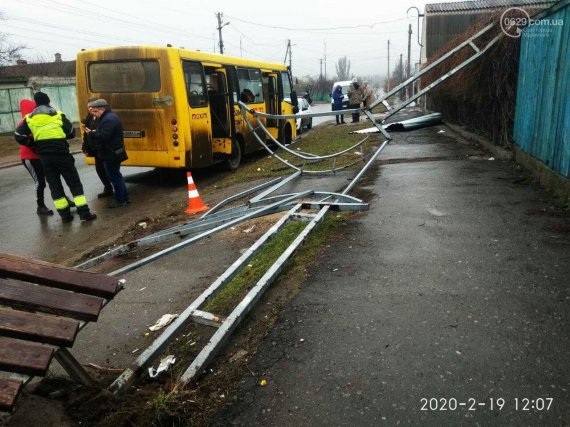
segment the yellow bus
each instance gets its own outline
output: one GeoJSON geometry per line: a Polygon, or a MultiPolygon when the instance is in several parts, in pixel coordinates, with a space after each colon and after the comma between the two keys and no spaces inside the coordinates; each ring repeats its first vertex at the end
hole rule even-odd
{"type": "MultiPolygon", "coordinates": [[[[87,99],[91,97],[104,98],[121,119],[124,131],[125,143],[129,158],[123,165],[171,168],[193,168],[206,167],[218,162],[224,162],[230,170],[239,167],[242,155],[260,149],[260,145],[249,131],[237,103],[238,99],[245,102],[251,110],[273,114],[293,114],[297,111],[296,94],[292,92],[290,73],[285,65],[277,64],[169,47],[151,47],[133,46],[80,51],[77,56],[76,73],[77,95],[80,117],[87,116],[87,99]]],[[[275,139],[288,144],[296,135],[295,119],[282,120],[268,119],[263,121],[275,139]]],[[[93,164],[93,158],[87,158],[88,163],[93,164]]]]}

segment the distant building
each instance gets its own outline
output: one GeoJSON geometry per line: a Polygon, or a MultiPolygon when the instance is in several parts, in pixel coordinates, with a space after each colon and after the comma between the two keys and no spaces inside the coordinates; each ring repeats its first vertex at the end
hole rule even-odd
{"type": "Polygon", "coordinates": [[[538,10],[552,6],[557,1],[531,0],[476,0],[470,1],[435,3],[426,4],[425,9],[422,33],[422,42],[423,46],[421,58],[422,65],[435,53],[449,42],[462,34],[474,23],[485,16],[495,13],[500,10],[511,7],[521,7],[526,10],[532,15],[538,10]]]}
{"type": "Polygon", "coordinates": [[[51,100],[54,107],[63,111],[72,122],[79,122],[75,84],[76,78],[75,61],[61,61],[61,54],[55,54],[55,61],[47,63],[29,63],[24,60],[18,60],[16,65],[0,67],[0,133],[12,132],[21,118],[19,107],[20,99],[33,99],[33,93],[40,91],[47,93],[51,100]]]}

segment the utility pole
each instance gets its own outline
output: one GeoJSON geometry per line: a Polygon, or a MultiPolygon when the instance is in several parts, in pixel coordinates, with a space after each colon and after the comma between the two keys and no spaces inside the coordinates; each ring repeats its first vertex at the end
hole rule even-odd
{"type": "Polygon", "coordinates": [[[320,78],[322,81],[323,75],[323,59],[321,59],[323,58],[319,59],[320,63],[320,78]]]}
{"type": "Polygon", "coordinates": [[[289,43],[289,69],[292,77],[293,75],[293,50],[291,47],[291,39],[289,39],[288,38],[287,43],[289,43]]]}
{"type": "MultiPolygon", "coordinates": [[[[404,81],[404,77],[405,73],[403,62],[403,54],[400,54],[400,58],[399,71],[400,72],[398,85],[399,84],[400,84],[404,81]]],[[[399,95],[401,99],[405,99],[406,92],[405,88],[399,91],[399,95]]]]}
{"type": "Polygon", "coordinates": [[[223,14],[219,12],[216,14],[218,22],[218,26],[217,29],[219,33],[219,46],[220,54],[224,55],[224,46],[222,36],[222,28],[229,24],[229,22],[223,23],[222,22],[223,18],[223,14]]]}
{"type": "MultiPolygon", "coordinates": [[[[411,75],[410,66],[411,68],[411,42],[412,30],[412,26],[413,25],[409,24],[408,39],[408,52],[407,50],[408,55],[407,60],[406,75],[406,79],[409,79],[411,75]]],[[[412,87],[414,87],[410,84],[407,88],[407,93],[408,97],[412,97],[412,87]]]]}
{"type": "Polygon", "coordinates": [[[287,57],[288,54],[289,56],[289,69],[292,76],[292,54],[291,41],[289,38],[288,41],[286,52],[285,54],[284,61],[282,62],[286,63],[287,57]]]}
{"type": "Polygon", "coordinates": [[[326,58],[326,39],[324,42],[324,80],[326,81],[327,72],[326,65],[327,67],[326,58]]]}
{"type": "Polygon", "coordinates": [[[390,91],[390,83],[391,79],[390,72],[390,40],[388,40],[387,43],[387,50],[388,52],[387,57],[388,71],[387,69],[388,75],[388,79],[387,90],[390,91]]]}

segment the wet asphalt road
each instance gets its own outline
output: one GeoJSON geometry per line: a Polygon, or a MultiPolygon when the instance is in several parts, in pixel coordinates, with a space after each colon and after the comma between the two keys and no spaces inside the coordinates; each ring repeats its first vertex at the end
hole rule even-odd
{"type": "MultiPolygon", "coordinates": [[[[122,168],[133,203],[127,207],[119,209],[106,209],[110,199],[97,199],[97,193],[102,192],[102,186],[93,167],[86,164],[82,155],[75,155],[75,163],[81,178],[90,208],[97,213],[99,219],[88,223],[81,223],[76,215],[72,224],[62,224],[58,214],[49,217],[36,215],[35,190],[34,184],[26,169],[22,165],[0,169],[0,241],[0,251],[51,261],[61,262],[66,259],[76,257],[88,247],[92,246],[94,238],[99,243],[114,239],[121,230],[135,221],[150,215],[175,192],[180,192],[180,199],[185,199],[185,179],[182,175],[174,178],[163,179],[158,171],[150,168],[126,167],[122,168]]],[[[48,188],[45,189],[46,204],[53,210],[53,204],[48,188]]],[[[72,195],[64,184],[69,198],[72,195]]]]}
{"type": "Polygon", "coordinates": [[[472,148],[434,128],[395,135],[395,140],[380,157],[378,173],[366,189],[375,193],[369,212],[356,216],[336,246],[329,248],[301,291],[266,338],[248,368],[257,375],[246,374],[234,399],[211,424],[215,425],[435,425],[545,425],[568,425],[569,404],[569,313],[570,242],[567,218],[548,215],[552,200],[541,188],[522,178],[512,162],[490,161],[472,148]],[[258,385],[261,378],[268,380],[266,388],[258,385]]]}

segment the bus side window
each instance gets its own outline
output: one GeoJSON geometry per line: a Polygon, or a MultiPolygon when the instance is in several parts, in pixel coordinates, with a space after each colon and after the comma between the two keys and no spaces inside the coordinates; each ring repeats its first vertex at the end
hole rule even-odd
{"type": "Polygon", "coordinates": [[[237,73],[238,82],[240,89],[240,100],[245,103],[261,103],[264,101],[262,81],[260,70],[256,69],[238,68],[237,73]]]}
{"type": "Polygon", "coordinates": [[[183,70],[188,100],[191,107],[199,107],[206,106],[208,102],[205,79],[203,69],[200,63],[188,61],[183,61],[183,70]]]}

